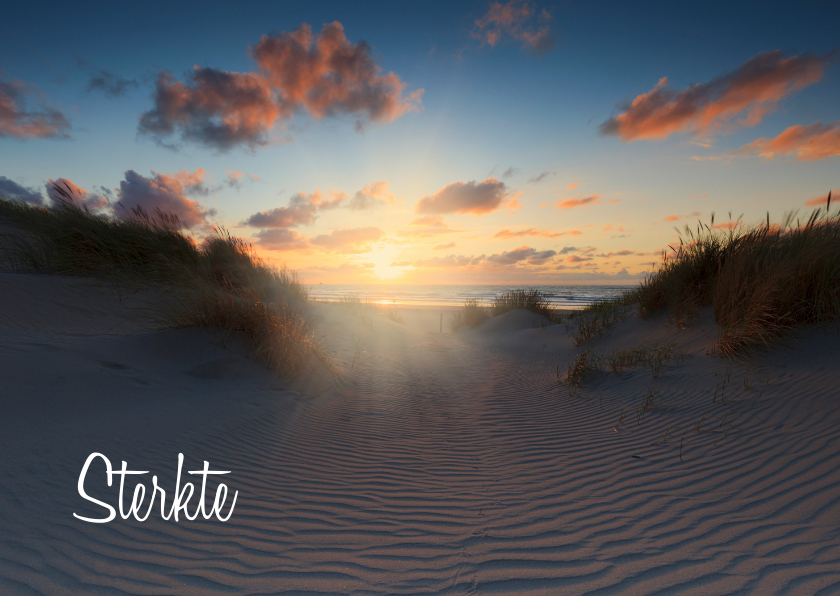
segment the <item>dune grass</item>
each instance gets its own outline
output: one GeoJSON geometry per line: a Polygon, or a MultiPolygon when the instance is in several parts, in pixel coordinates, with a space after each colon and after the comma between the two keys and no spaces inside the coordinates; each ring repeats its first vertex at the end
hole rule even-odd
{"type": "Polygon", "coordinates": [[[498,316],[507,312],[518,309],[523,309],[540,314],[552,320],[555,315],[554,310],[551,305],[548,294],[535,289],[514,289],[499,295],[495,296],[491,308],[491,312],[492,316],[498,316]]]}
{"type": "Polygon", "coordinates": [[[665,307],[680,322],[691,320],[700,306],[711,306],[721,331],[717,346],[722,354],[731,356],[752,346],[767,345],[791,329],[802,325],[840,320],[840,212],[831,213],[831,192],[824,207],[816,209],[803,224],[792,211],[786,215],[781,224],[771,226],[769,216],[763,224],[751,227],[740,225],[725,231],[706,225],[698,225],[696,230],[686,229],[680,237],[680,245],[638,289],[639,312],[643,317],[665,307]]]}
{"type": "Polygon", "coordinates": [[[480,303],[478,299],[467,299],[464,303],[462,310],[454,312],[450,318],[449,325],[450,331],[454,332],[463,326],[474,328],[482,323],[490,317],[489,308],[480,303]]]}
{"type": "Polygon", "coordinates": [[[0,259],[12,269],[66,275],[90,276],[106,279],[118,289],[157,288],[165,290],[170,298],[154,314],[162,327],[219,327],[243,337],[251,346],[257,358],[279,373],[291,376],[301,371],[305,363],[315,358],[329,364],[303,316],[309,294],[292,270],[272,268],[258,258],[249,244],[219,228],[199,246],[180,232],[181,224],[176,216],[158,211],[153,217],[138,207],[125,219],[113,219],[92,214],[77,203],[69,189],[56,188],[58,193],[51,208],[33,206],[19,201],[0,199],[0,216],[8,217],[26,233],[0,238],[0,259]]]}

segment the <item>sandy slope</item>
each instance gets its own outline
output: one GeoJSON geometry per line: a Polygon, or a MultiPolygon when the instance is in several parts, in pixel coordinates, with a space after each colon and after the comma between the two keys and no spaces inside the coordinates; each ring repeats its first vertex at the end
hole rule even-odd
{"type": "MultiPolygon", "coordinates": [[[[343,379],[336,384],[326,377],[290,388],[249,360],[242,346],[221,346],[219,334],[201,330],[128,333],[149,324],[142,307],[154,302],[154,295],[131,295],[119,303],[111,290],[80,280],[0,273],[0,439],[5,456],[0,467],[0,592],[6,594],[431,594],[492,593],[559,594],[830,594],[840,592],[840,341],[836,329],[806,329],[743,366],[706,354],[716,333],[709,314],[688,329],[679,330],[660,317],[640,322],[633,316],[590,345],[595,352],[675,340],[684,359],[665,365],[656,380],[643,368],[591,375],[574,397],[555,379],[578,352],[562,326],[541,327],[538,316],[517,311],[474,330],[438,334],[438,311],[403,310],[403,325],[372,311],[314,304],[310,314],[343,379]],[[72,512],[101,513],[80,498],[75,487],[84,460],[93,450],[160,475],[162,486],[172,487],[178,451],[192,471],[208,460],[212,469],[231,470],[224,482],[241,493],[230,521],[116,520],[107,524],[84,524],[72,512]],[[658,392],[654,408],[637,424],[636,410],[651,386],[658,392]],[[711,402],[729,367],[723,403],[711,402]]],[[[105,487],[101,464],[88,482],[111,504],[117,489],[105,487]]]]}

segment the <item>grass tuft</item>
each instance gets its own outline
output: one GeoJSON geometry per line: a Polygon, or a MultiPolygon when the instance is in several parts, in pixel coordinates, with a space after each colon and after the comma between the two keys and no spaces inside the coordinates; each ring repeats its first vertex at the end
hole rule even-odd
{"type": "Polygon", "coordinates": [[[478,299],[467,299],[461,311],[456,311],[451,317],[449,323],[450,331],[454,332],[465,325],[471,328],[478,326],[490,317],[488,309],[479,302],[478,299]]]}
{"type": "Polygon", "coordinates": [[[0,199],[0,215],[10,218],[25,234],[10,234],[0,239],[0,261],[12,269],[57,274],[101,277],[111,281],[116,288],[156,287],[167,290],[174,297],[155,313],[164,327],[221,327],[244,338],[253,348],[255,357],[280,374],[295,375],[313,358],[327,363],[326,357],[312,339],[312,331],[303,317],[308,297],[307,291],[294,272],[267,266],[255,253],[250,245],[220,228],[199,246],[180,232],[181,223],[177,216],[157,210],[153,217],[138,206],[124,219],[109,218],[93,214],[78,204],[69,188],[55,187],[54,204],[49,208],[33,206],[20,201],[0,199]]]}
{"type": "Polygon", "coordinates": [[[678,322],[688,322],[701,306],[712,306],[715,320],[721,328],[717,347],[724,356],[731,356],[752,346],[769,344],[792,328],[808,324],[836,321],[840,318],[840,212],[830,213],[830,192],[825,207],[814,210],[805,223],[801,223],[794,212],[787,213],[781,224],[770,225],[769,213],[765,222],[752,227],[740,225],[724,231],[708,225],[699,224],[694,231],[687,227],[680,237],[680,246],[672,248],[673,255],[665,255],[661,266],[644,281],[638,290],[639,312],[643,317],[666,307],[678,322]]]}
{"type": "Polygon", "coordinates": [[[492,316],[498,316],[507,312],[518,309],[524,309],[544,316],[553,320],[555,316],[548,294],[536,289],[525,290],[523,289],[514,289],[500,295],[495,296],[491,309],[492,316]]]}

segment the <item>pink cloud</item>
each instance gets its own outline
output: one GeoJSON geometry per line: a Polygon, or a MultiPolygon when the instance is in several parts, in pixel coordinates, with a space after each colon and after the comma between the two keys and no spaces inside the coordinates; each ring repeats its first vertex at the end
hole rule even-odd
{"type": "Polygon", "coordinates": [[[251,52],[260,69],[257,73],[230,72],[214,68],[196,66],[186,82],[175,81],[171,73],[161,72],[155,87],[153,108],[140,116],[139,132],[150,135],[160,142],[179,131],[183,141],[196,142],[223,152],[243,143],[252,148],[272,142],[272,133],[278,121],[286,123],[298,112],[306,110],[313,118],[324,118],[342,114],[357,115],[356,128],[360,131],[366,122],[390,122],[410,111],[419,109],[423,90],[419,89],[404,96],[405,85],[395,73],[383,74],[374,60],[369,46],[363,41],[353,44],[347,40],[342,26],[338,21],[324,25],[320,34],[314,36],[309,25],[303,24],[291,33],[284,32],[276,36],[262,36],[251,52]]]}
{"type": "Polygon", "coordinates": [[[536,28],[531,24],[536,12],[534,6],[530,2],[519,0],[511,0],[505,4],[498,2],[491,2],[488,12],[475,22],[476,27],[472,36],[479,38],[492,47],[505,37],[522,42],[522,47],[536,53],[545,53],[554,46],[554,37],[550,30],[549,22],[551,18],[550,13],[543,8],[537,20],[544,25],[536,28]]]}
{"type": "Polygon", "coordinates": [[[507,188],[505,184],[491,177],[480,183],[473,181],[467,183],[459,182],[452,183],[437,191],[433,194],[422,197],[418,202],[415,208],[415,212],[425,214],[464,213],[477,216],[493,212],[498,209],[510,207],[514,208],[519,207],[517,197],[505,202],[507,195],[507,188]]]}
{"type": "Polygon", "coordinates": [[[19,80],[5,81],[0,80],[0,138],[9,136],[21,139],[34,138],[69,138],[70,123],[61,111],[48,107],[42,100],[40,108],[36,111],[30,111],[27,106],[29,97],[40,94],[37,88],[33,85],[29,85],[19,80]]]}
{"type": "Polygon", "coordinates": [[[85,189],[80,187],[70,180],[65,178],[59,178],[56,181],[51,179],[45,184],[48,197],[56,203],[61,202],[67,194],[75,204],[88,210],[93,212],[102,211],[110,209],[110,203],[105,196],[91,193],[85,189]]]}
{"type": "Polygon", "coordinates": [[[506,239],[511,238],[529,236],[535,236],[551,238],[558,237],[566,234],[569,232],[556,232],[544,230],[540,230],[535,228],[530,228],[526,229],[514,231],[507,229],[503,229],[495,234],[493,238],[502,238],[506,239]]]}
{"type": "Polygon", "coordinates": [[[388,192],[389,184],[385,181],[368,183],[364,188],[356,192],[353,198],[347,203],[347,207],[354,210],[363,210],[385,204],[392,205],[400,202],[393,193],[388,192]]]}
{"type": "Polygon", "coordinates": [[[272,210],[260,212],[250,216],[243,224],[263,228],[286,228],[309,224],[315,221],[318,205],[321,201],[321,193],[317,190],[313,193],[308,194],[301,192],[292,196],[287,207],[280,207],[272,210]]]}
{"type": "Polygon", "coordinates": [[[271,229],[261,230],[255,234],[258,246],[271,250],[286,251],[295,250],[304,250],[309,248],[309,243],[307,238],[292,230],[281,228],[279,229],[271,229]]]}
{"type": "Polygon", "coordinates": [[[814,161],[836,156],[840,156],[840,120],[831,124],[823,124],[819,122],[806,126],[797,125],[789,127],[772,139],[760,138],[742,147],[738,152],[744,154],[755,154],[768,160],[772,160],[782,156],[792,155],[796,161],[814,161]]]}
{"type": "Polygon", "coordinates": [[[555,201],[554,207],[558,209],[569,209],[589,204],[600,204],[600,199],[604,197],[600,195],[590,195],[583,197],[575,197],[561,201],[559,200],[555,201]]]}
{"type": "Polygon", "coordinates": [[[371,251],[371,244],[380,240],[385,234],[381,229],[370,226],[358,228],[348,228],[333,230],[330,234],[320,235],[310,239],[310,243],[320,247],[325,250],[350,254],[357,254],[371,251]]]}
{"type": "MultiPolygon", "coordinates": [[[[828,193],[825,195],[821,195],[808,200],[803,205],[809,206],[822,207],[826,206],[828,193]]],[[[832,197],[837,198],[840,202],[840,189],[836,189],[831,191],[832,197]]]]}
{"type": "Polygon", "coordinates": [[[186,198],[187,186],[178,175],[168,175],[152,172],[152,177],[146,178],[132,170],[127,170],[118,190],[118,205],[123,209],[115,209],[115,213],[122,217],[130,217],[134,209],[143,208],[151,217],[159,210],[164,213],[172,213],[179,218],[184,227],[190,229],[198,225],[207,225],[206,217],[216,214],[215,209],[206,209],[200,202],[186,198]]]}
{"type": "Polygon", "coordinates": [[[663,77],[650,92],[639,95],[619,114],[610,118],[600,126],[600,133],[607,135],[616,135],[629,142],[639,139],[663,139],[675,133],[689,131],[695,135],[705,136],[722,129],[727,132],[738,126],[756,126],[767,113],[774,110],[779,101],[792,93],[819,81],[830,57],[811,53],[784,58],[780,50],[757,55],[735,70],[717,77],[708,82],[694,85],[679,91],[671,89],[667,77],[663,77]]]}

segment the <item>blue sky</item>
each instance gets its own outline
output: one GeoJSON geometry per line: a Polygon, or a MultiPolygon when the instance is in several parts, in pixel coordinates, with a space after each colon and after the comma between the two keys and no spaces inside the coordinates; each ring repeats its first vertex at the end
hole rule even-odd
{"type": "MultiPolygon", "coordinates": [[[[179,214],[199,240],[218,224],[251,241],[264,259],[296,269],[310,282],[535,283],[624,283],[640,279],[675,235],[672,227],[733,213],[748,222],[781,215],[839,187],[840,87],[836,34],[840,21],[829,3],[657,3],[485,2],[451,3],[278,3],[196,4],[172,3],[14,6],[0,25],[0,78],[9,110],[0,113],[0,193],[48,199],[48,181],[69,181],[88,205],[111,217],[126,213],[113,205],[163,206],[179,214]],[[272,110],[290,90],[271,78],[250,53],[264,35],[283,40],[308,23],[314,44],[334,21],[343,27],[343,48],[361,60],[359,70],[328,72],[330,92],[343,93],[368,64],[379,70],[364,77],[364,97],[353,102],[313,99],[317,86],[290,112],[260,121],[257,142],[235,141],[222,146],[205,136],[183,140],[184,124],[197,125],[196,112],[183,107],[168,136],[141,132],[139,116],[164,107],[155,96],[161,71],[172,73],[168,84],[195,90],[194,65],[211,73],[252,73],[274,96],[259,105],[272,110]],[[59,113],[65,124],[52,131],[33,126],[40,115],[59,113]],[[397,101],[392,111],[376,112],[382,99],[397,101]],[[696,112],[661,118],[688,105],[696,112]],[[615,118],[612,133],[603,134],[608,119],[615,118]]],[[[217,125],[224,116],[244,117],[247,111],[227,108],[212,115],[217,125]]]]}

